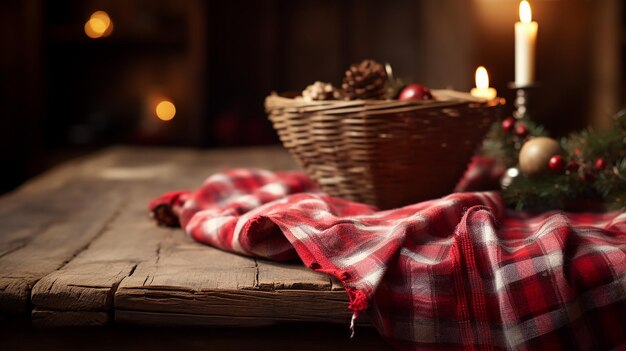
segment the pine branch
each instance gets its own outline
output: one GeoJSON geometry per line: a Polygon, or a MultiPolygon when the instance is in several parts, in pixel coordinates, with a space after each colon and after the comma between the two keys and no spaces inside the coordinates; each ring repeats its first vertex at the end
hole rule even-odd
{"type": "MultiPolygon", "coordinates": [[[[610,209],[622,210],[626,209],[626,108],[614,116],[614,125],[612,129],[599,132],[589,129],[573,134],[561,140],[562,149],[564,150],[563,157],[567,162],[577,164],[579,169],[571,168],[561,174],[546,174],[531,178],[521,175],[514,178],[509,186],[503,190],[503,197],[506,204],[519,210],[537,210],[562,209],[568,205],[577,201],[596,200],[605,202],[610,209]]],[[[526,138],[516,135],[510,131],[503,130],[501,122],[496,122],[492,127],[487,139],[483,144],[482,153],[498,160],[507,167],[517,166],[519,150],[526,138]]],[[[530,136],[543,136],[548,135],[543,127],[527,120],[517,122],[526,125],[530,136]]]]}
{"type": "Polygon", "coordinates": [[[507,168],[513,167],[517,165],[519,151],[525,140],[529,137],[538,136],[547,136],[547,131],[541,126],[527,119],[522,119],[515,122],[524,125],[528,128],[528,137],[520,137],[512,132],[505,132],[502,128],[502,121],[497,121],[493,123],[483,144],[479,153],[494,158],[507,168]]]}

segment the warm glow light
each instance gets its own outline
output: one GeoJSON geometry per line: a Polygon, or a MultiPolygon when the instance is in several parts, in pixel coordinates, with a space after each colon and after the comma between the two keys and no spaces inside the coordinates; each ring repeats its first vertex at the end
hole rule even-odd
{"type": "Polygon", "coordinates": [[[168,121],[174,118],[176,111],[175,105],[171,102],[166,100],[163,100],[157,104],[155,111],[158,118],[164,121],[168,121]]]}
{"type": "Polygon", "coordinates": [[[520,20],[523,23],[531,23],[532,21],[532,14],[530,4],[525,0],[524,0],[520,2],[519,10],[519,14],[520,20]]]}
{"type": "Polygon", "coordinates": [[[89,37],[94,39],[99,38],[106,37],[111,34],[113,28],[113,24],[109,16],[106,12],[102,11],[96,11],[91,15],[89,20],[85,24],[84,28],[85,34],[89,37]]]}
{"type": "Polygon", "coordinates": [[[89,20],[85,23],[84,28],[85,34],[90,38],[94,39],[96,38],[100,38],[102,35],[102,33],[99,33],[94,30],[91,23],[91,20],[89,20]]]}
{"type": "Polygon", "coordinates": [[[506,175],[512,178],[514,178],[518,176],[519,174],[519,170],[516,168],[510,168],[506,171],[506,175]]]}
{"type": "Polygon", "coordinates": [[[480,89],[485,89],[489,88],[489,77],[487,71],[484,66],[479,66],[476,71],[475,75],[475,79],[476,87],[480,89]]]}
{"type": "Polygon", "coordinates": [[[489,100],[493,99],[497,96],[497,92],[495,88],[489,87],[489,77],[487,71],[484,66],[479,66],[476,70],[475,76],[475,80],[476,88],[471,89],[470,94],[474,97],[489,100]]]}
{"type": "Polygon", "coordinates": [[[90,19],[93,19],[101,21],[104,26],[105,30],[111,23],[111,21],[109,15],[104,11],[95,11],[90,17],[90,19]]]}

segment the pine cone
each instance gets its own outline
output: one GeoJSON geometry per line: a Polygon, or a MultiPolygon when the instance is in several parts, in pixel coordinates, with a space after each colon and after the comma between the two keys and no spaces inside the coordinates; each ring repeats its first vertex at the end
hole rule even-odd
{"type": "Polygon", "coordinates": [[[305,101],[337,100],[341,99],[343,94],[339,89],[335,88],[332,84],[319,81],[317,81],[312,84],[306,87],[306,89],[302,91],[302,96],[305,101]]]}
{"type": "Polygon", "coordinates": [[[387,77],[385,67],[381,64],[373,60],[365,60],[360,63],[351,65],[349,69],[345,73],[342,86],[347,100],[364,99],[364,100],[373,99],[377,100],[386,98],[386,91],[387,77]]]}

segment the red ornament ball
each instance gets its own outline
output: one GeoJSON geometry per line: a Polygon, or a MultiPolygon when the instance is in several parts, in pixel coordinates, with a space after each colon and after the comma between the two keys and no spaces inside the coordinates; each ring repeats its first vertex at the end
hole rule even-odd
{"type": "Polygon", "coordinates": [[[576,161],[572,161],[568,164],[567,168],[569,171],[574,172],[579,171],[577,170],[581,167],[580,166],[576,161]]]}
{"type": "Polygon", "coordinates": [[[515,125],[515,119],[511,117],[508,117],[504,119],[501,124],[501,127],[503,131],[508,133],[512,131],[515,125]]]}
{"type": "Polygon", "coordinates": [[[515,134],[520,137],[524,138],[529,135],[529,131],[526,125],[522,123],[519,123],[515,128],[515,134]]]}
{"type": "Polygon", "coordinates": [[[560,173],[564,170],[565,166],[565,162],[561,155],[555,155],[550,158],[548,164],[551,170],[555,173],[560,173]]]}
{"type": "Polygon", "coordinates": [[[594,167],[597,170],[604,170],[606,167],[607,162],[605,158],[601,157],[595,160],[594,167]]]}
{"type": "Polygon", "coordinates": [[[433,98],[431,93],[429,89],[419,84],[412,84],[405,87],[401,92],[397,100],[405,101],[403,100],[432,100],[433,98]]]}

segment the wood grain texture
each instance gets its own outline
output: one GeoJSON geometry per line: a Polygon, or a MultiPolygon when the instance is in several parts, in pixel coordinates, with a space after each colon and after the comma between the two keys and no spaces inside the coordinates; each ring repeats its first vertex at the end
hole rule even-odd
{"type": "Polygon", "coordinates": [[[330,278],[326,275],[312,271],[299,263],[292,264],[278,263],[261,259],[257,259],[258,267],[258,279],[257,288],[263,290],[301,290],[326,291],[331,290],[331,283],[330,278]]]}
{"type": "Polygon", "coordinates": [[[116,219],[109,223],[103,233],[97,238],[83,251],[63,267],[45,276],[32,289],[32,304],[38,308],[62,311],[108,311],[112,310],[113,293],[123,278],[131,274],[139,262],[148,257],[151,252],[155,250],[161,237],[171,231],[156,227],[146,219],[145,208],[137,203],[136,208],[122,208],[121,213],[116,219]],[[145,218],[137,222],[136,218],[145,218]]]}
{"type": "Polygon", "coordinates": [[[30,312],[30,297],[31,289],[38,280],[62,266],[69,261],[79,252],[98,234],[100,229],[115,212],[121,201],[120,197],[106,190],[106,185],[91,181],[86,175],[111,163],[113,156],[121,150],[112,149],[89,157],[69,162],[31,180],[15,191],[0,197],[0,315],[22,315],[30,312]]]}
{"type": "MultiPolygon", "coordinates": [[[[30,290],[36,282],[47,274],[63,266],[82,250],[96,237],[101,234],[104,227],[117,212],[123,199],[117,194],[111,193],[100,193],[91,197],[89,202],[69,197],[63,199],[69,202],[75,201],[81,208],[68,207],[70,211],[60,218],[52,220],[48,223],[39,222],[37,213],[25,212],[17,217],[22,218],[32,216],[33,227],[22,228],[24,233],[12,250],[8,250],[0,259],[0,312],[6,314],[22,314],[28,311],[30,290]]],[[[11,241],[11,235],[7,235],[10,239],[6,242],[16,244],[15,238],[11,241]]],[[[28,217],[23,220],[28,222],[28,217]]]]}
{"type": "Polygon", "coordinates": [[[35,327],[56,327],[73,327],[96,326],[105,326],[109,320],[109,315],[105,312],[92,312],[60,311],[53,311],[37,309],[32,310],[32,322],[35,327]]]}
{"type": "Polygon", "coordinates": [[[116,317],[127,323],[166,325],[170,323],[183,324],[188,320],[207,325],[234,325],[249,326],[262,325],[282,321],[302,321],[347,322],[351,313],[346,309],[347,297],[344,291],[331,291],[330,279],[296,264],[280,264],[236,255],[194,243],[187,236],[171,235],[163,241],[153,260],[139,264],[133,275],[123,280],[115,294],[116,317]]]}
{"type": "Polygon", "coordinates": [[[284,290],[270,291],[250,290],[225,290],[187,291],[164,288],[159,290],[142,288],[132,289],[119,289],[116,294],[116,319],[119,311],[123,317],[123,321],[135,324],[168,325],[172,323],[180,324],[175,320],[181,317],[185,319],[192,315],[202,319],[204,325],[254,326],[284,322],[314,322],[349,323],[351,313],[347,308],[347,300],[345,292],[336,291],[284,290]],[[151,314],[149,320],[143,320],[146,315],[133,312],[146,312],[151,314]]]}
{"type": "Polygon", "coordinates": [[[244,317],[234,318],[230,316],[221,316],[202,314],[181,313],[171,312],[151,312],[131,310],[118,310],[115,311],[115,323],[121,325],[138,325],[148,327],[249,327],[258,327],[274,325],[276,321],[273,321],[268,319],[264,320],[257,318],[249,318],[244,321],[244,317]]]}
{"type": "Polygon", "coordinates": [[[149,149],[117,147],[62,166],[30,182],[17,191],[0,199],[0,308],[4,314],[32,311],[33,323],[38,326],[104,325],[112,322],[149,325],[210,326],[256,326],[293,321],[347,323],[350,317],[345,291],[327,276],[310,271],[299,263],[279,263],[232,254],[196,243],[180,230],[157,227],[146,215],[146,207],[149,200],[167,191],[196,188],[208,175],[226,168],[239,167],[257,167],[271,169],[293,169],[296,165],[285,151],[277,147],[234,150],[204,151],[177,149],[149,149]]]}

